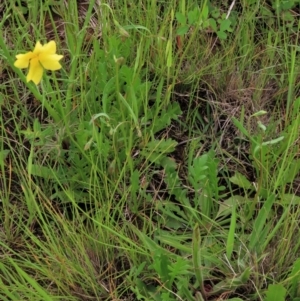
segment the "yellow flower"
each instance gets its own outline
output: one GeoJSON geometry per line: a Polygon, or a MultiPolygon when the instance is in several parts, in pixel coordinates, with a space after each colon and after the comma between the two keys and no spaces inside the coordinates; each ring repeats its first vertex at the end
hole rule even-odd
{"type": "Polygon", "coordinates": [[[36,85],[41,81],[44,69],[53,71],[61,69],[62,67],[59,62],[63,57],[62,55],[56,55],[56,44],[53,40],[43,46],[38,40],[35,46],[34,50],[24,54],[20,54],[16,55],[16,59],[14,66],[21,69],[29,67],[29,71],[26,78],[28,82],[32,80],[36,85]]]}

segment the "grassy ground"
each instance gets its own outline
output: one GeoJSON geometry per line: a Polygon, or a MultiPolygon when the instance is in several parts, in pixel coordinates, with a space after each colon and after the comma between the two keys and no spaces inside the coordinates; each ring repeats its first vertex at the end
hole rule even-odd
{"type": "Polygon", "coordinates": [[[0,133],[0,300],[189,300],[275,301],[300,300],[300,233],[299,229],[300,175],[299,130],[300,126],[299,69],[299,1],[195,1],[101,1],[24,1],[2,0],[0,6],[0,100],[1,106],[0,133]],[[25,79],[27,71],[14,68],[15,55],[31,51],[38,40],[43,44],[53,39],[57,44],[57,53],[64,55],[61,71],[44,73],[42,82],[37,86],[25,79]]]}

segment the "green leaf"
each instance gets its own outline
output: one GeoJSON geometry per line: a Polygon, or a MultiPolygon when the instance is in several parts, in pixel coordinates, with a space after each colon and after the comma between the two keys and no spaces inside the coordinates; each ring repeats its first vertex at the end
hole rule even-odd
{"type": "Polygon", "coordinates": [[[204,7],[202,8],[201,15],[202,20],[204,21],[208,19],[209,12],[209,8],[206,1],[205,3],[204,1],[204,7]]]}
{"type": "Polygon", "coordinates": [[[176,34],[180,36],[182,36],[186,34],[189,30],[190,26],[188,25],[183,25],[185,26],[181,26],[177,29],[176,34]]]}
{"type": "Polygon", "coordinates": [[[155,271],[156,271],[160,278],[164,283],[167,287],[169,289],[171,288],[171,284],[169,280],[169,271],[168,266],[172,263],[169,261],[169,257],[160,250],[157,250],[154,255],[153,258],[153,264],[149,267],[153,267],[155,271]]]}
{"type": "Polygon", "coordinates": [[[151,151],[153,151],[161,153],[170,153],[174,151],[177,144],[178,143],[174,140],[170,138],[168,139],[156,140],[152,140],[147,146],[147,148],[151,151]]]}
{"type": "MultiPolygon", "coordinates": [[[[191,236],[190,234],[181,234],[183,235],[175,234],[177,235],[169,234],[173,232],[169,231],[158,230],[159,234],[155,234],[155,239],[160,241],[160,243],[162,243],[171,247],[181,252],[190,254],[191,252],[191,245],[185,241],[190,240],[191,236]]],[[[192,266],[189,267],[192,268],[192,266]]]]}
{"type": "Polygon", "coordinates": [[[134,121],[134,122],[136,126],[137,128],[138,126],[138,116],[135,114],[138,112],[134,112],[133,108],[129,105],[127,99],[126,101],[125,97],[120,93],[118,94],[119,98],[123,104],[127,109],[130,115],[134,121]]]}
{"type": "Polygon", "coordinates": [[[131,177],[131,181],[130,179],[131,187],[131,191],[132,193],[136,193],[139,189],[140,185],[139,186],[140,178],[140,174],[139,170],[136,169],[132,172],[131,177]]]}
{"type": "Polygon", "coordinates": [[[51,179],[56,180],[60,178],[56,173],[56,171],[47,167],[39,165],[33,164],[32,165],[31,174],[34,176],[38,176],[43,178],[47,180],[51,179]]]}
{"type": "Polygon", "coordinates": [[[180,12],[176,12],[175,16],[178,22],[182,25],[186,25],[186,18],[184,14],[180,12]]]}
{"type": "Polygon", "coordinates": [[[189,267],[190,269],[189,259],[182,257],[180,257],[178,256],[175,261],[176,262],[172,262],[168,267],[169,271],[169,275],[172,281],[171,282],[172,284],[176,277],[180,278],[183,276],[190,275],[189,267]]]}
{"type": "Polygon", "coordinates": [[[255,220],[252,233],[250,234],[249,245],[249,250],[260,250],[261,244],[263,243],[262,236],[266,234],[263,231],[266,226],[266,222],[269,215],[271,211],[272,206],[275,200],[275,195],[273,194],[268,197],[268,198],[264,203],[263,207],[260,210],[258,215],[255,220]]]}
{"type": "Polygon", "coordinates": [[[291,296],[294,297],[299,296],[300,289],[299,285],[300,279],[300,258],[298,258],[294,263],[292,269],[292,270],[289,276],[291,284],[290,293],[291,296]]]}
{"type": "Polygon", "coordinates": [[[220,31],[222,32],[227,31],[231,32],[233,30],[229,27],[231,26],[231,21],[228,19],[223,19],[225,20],[221,20],[220,25],[220,31]]]}
{"type": "Polygon", "coordinates": [[[175,160],[176,159],[174,159],[170,157],[164,157],[160,162],[161,166],[165,168],[167,170],[176,170],[177,168],[177,164],[175,160]]]}
{"type": "Polygon", "coordinates": [[[201,249],[201,239],[200,226],[197,224],[194,228],[193,232],[192,247],[192,257],[195,275],[200,287],[200,291],[203,297],[204,294],[205,296],[204,281],[202,271],[203,267],[202,266],[202,261],[201,256],[202,258],[201,249]]]}
{"type": "Polygon", "coordinates": [[[245,176],[238,172],[237,172],[228,180],[234,184],[240,187],[241,188],[248,189],[246,190],[253,188],[253,186],[252,184],[245,176]]]}
{"type": "Polygon", "coordinates": [[[237,205],[241,205],[246,203],[250,201],[250,202],[252,201],[250,198],[250,200],[245,197],[237,195],[235,196],[233,196],[220,203],[218,212],[217,217],[226,216],[230,214],[231,214],[232,210],[233,207],[237,205]]]}
{"type": "Polygon", "coordinates": [[[10,150],[6,150],[4,149],[0,151],[0,166],[3,167],[4,167],[5,164],[5,160],[8,155],[10,152],[10,150]]]}
{"type": "Polygon", "coordinates": [[[174,218],[170,217],[164,217],[165,221],[164,223],[166,227],[170,229],[177,230],[183,228],[184,224],[185,226],[185,220],[184,223],[180,221],[179,220],[175,214],[174,213],[174,218]]]}
{"type": "Polygon", "coordinates": [[[253,137],[247,130],[240,121],[233,117],[232,120],[234,124],[241,132],[243,134],[255,145],[257,145],[258,144],[256,140],[253,137]]]}
{"type": "Polygon", "coordinates": [[[250,117],[257,117],[262,116],[268,113],[266,112],[268,111],[262,110],[259,111],[251,115],[250,117]]]}
{"type": "Polygon", "coordinates": [[[288,10],[294,7],[295,5],[295,1],[293,0],[283,0],[279,1],[275,1],[273,5],[273,8],[278,9],[280,12],[284,10],[288,10]]]}
{"type": "Polygon", "coordinates": [[[174,151],[177,144],[177,142],[171,139],[161,140],[155,140],[157,139],[150,141],[144,148],[141,152],[141,156],[142,154],[146,159],[153,163],[159,164],[160,165],[163,163],[168,165],[172,162],[165,160],[166,156],[165,155],[174,151]]]}
{"type": "Polygon", "coordinates": [[[163,218],[164,219],[160,222],[164,225],[166,222],[166,226],[169,222],[174,225],[177,226],[183,227],[188,221],[188,219],[184,211],[177,205],[171,202],[168,202],[164,203],[159,203],[157,208],[161,211],[163,218]]]}
{"type": "Polygon", "coordinates": [[[231,218],[230,227],[227,238],[226,249],[226,254],[228,259],[230,260],[231,258],[234,246],[234,242],[236,223],[236,206],[234,205],[232,209],[232,213],[231,218]]]}
{"type": "Polygon", "coordinates": [[[141,25],[135,24],[131,24],[133,25],[126,25],[122,27],[126,30],[134,29],[135,30],[139,30],[141,29],[148,32],[148,33],[152,33],[151,32],[147,27],[141,25]]]}
{"type": "Polygon", "coordinates": [[[267,128],[266,127],[261,121],[258,121],[257,123],[259,128],[263,130],[265,132],[267,128]]]}
{"type": "Polygon", "coordinates": [[[284,285],[278,284],[271,284],[270,286],[269,284],[266,294],[266,299],[265,297],[264,301],[285,301],[286,291],[286,289],[282,286],[284,285]]]}
{"type": "Polygon", "coordinates": [[[198,9],[199,8],[195,8],[195,9],[188,12],[188,22],[190,25],[194,25],[197,21],[198,19],[199,21],[200,13],[198,9]]]}
{"type": "Polygon", "coordinates": [[[275,139],[271,139],[273,140],[267,141],[262,143],[262,146],[267,145],[271,145],[276,144],[284,139],[284,136],[281,136],[275,139]]]}
{"type": "Polygon", "coordinates": [[[204,301],[204,299],[201,293],[199,292],[197,292],[195,296],[195,301],[204,301]]]}
{"type": "Polygon", "coordinates": [[[280,182],[282,186],[288,183],[292,183],[295,179],[296,175],[299,173],[300,169],[300,159],[294,159],[287,167],[284,171],[280,182]]]}
{"type": "Polygon", "coordinates": [[[182,112],[178,103],[177,102],[173,102],[165,109],[163,109],[153,121],[153,130],[152,128],[153,133],[158,133],[156,132],[160,131],[170,125],[172,120],[177,120],[179,115],[182,113],[182,112]]]}
{"type": "Polygon", "coordinates": [[[197,190],[202,187],[202,182],[206,177],[206,172],[205,172],[208,168],[207,164],[208,156],[207,154],[203,154],[203,155],[198,157],[193,160],[193,164],[190,166],[189,167],[189,180],[193,186],[194,189],[197,190]]]}
{"type": "Polygon", "coordinates": [[[227,34],[225,32],[221,31],[217,31],[217,35],[221,40],[225,40],[227,38],[227,34]]]}
{"type": "Polygon", "coordinates": [[[283,194],[280,199],[279,202],[280,205],[300,205],[300,197],[294,194],[283,194]]]}
{"type": "Polygon", "coordinates": [[[216,19],[210,18],[208,21],[210,26],[212,29],[212,30],[216,32],[217,30],[217,24],[215,20],[216,19]]]}
{"type": "Polygon", "coordinates": [[[211,14],[214,19],[218,19],[220,16],[220,10],[217,8],[213,8],[213,11],[212,9],[211,14]]]}
{"type": "Polygon", "coordinates": [[[245,283],[249,280],[251,273],[251,268],[248,267],[248,269],[247,267],[239,277],[241,281],[241,284],[247,284],[245,283]]]}

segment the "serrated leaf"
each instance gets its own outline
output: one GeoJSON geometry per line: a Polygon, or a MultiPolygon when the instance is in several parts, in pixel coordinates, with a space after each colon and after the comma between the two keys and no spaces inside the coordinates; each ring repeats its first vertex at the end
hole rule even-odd
{"type": "Polygon", "coordinates": [[[175,159],[169,157],[165,157],[161,160],[161,164],[163,168],[164,167],[167,170],[176,170],[177,168],[177,164],[175,160],[175,159]]]}
{"type": "Polygon", "coordinates": [[[142,149],[141,154],[142,155],[148,160],[153,163],[159,164],[160,165],[165,164],[163,165],[169,166],[176,167],[170,160],[166,160],[166,154],[170,153],[174,151],[177,144],[176,140],[168,139],[157,140],[156,139],[151,141],[142,149]]]}
{"type": "Polygon", "coordinates": [[[179,115],[181,115],[182,112],[178,103],[177,102],[173,102],[175,103],[172,103],[165,109],[161,111],[160,116],[153,120],[153,133],[158,133],[156,132],[160,131],[170,125],[172,120],[177,120],[179,115]]]}
{"type": "Polygon", "coordinates": [[[157,140],[155,139],[151,141],[147,144],[146,148],[150,150],[150,151],[162,153],[169,153],[174,151],[177,144],[178,143],[174,140],[170,138],[169,139],[165,139],[157,140]]]}
{"type": "Polygon", "coordinates": [[[34,177],[35,176],[41,177],[48,180],[51,179],[57,179],[58,177],[58,176],[54,170],[44,166],[33,164],[32,163],[31,169],[31,173],[34,177]]]}

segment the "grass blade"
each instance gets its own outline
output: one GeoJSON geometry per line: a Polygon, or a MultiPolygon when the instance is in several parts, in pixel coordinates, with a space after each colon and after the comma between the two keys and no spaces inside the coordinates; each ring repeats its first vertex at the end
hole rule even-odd
{"type": "MultiPolygon", "coordinates": [[[[198,223],[194,228],[193,235],[192,252],[194,269],[196,278],[199,284],[202,296],[201,296],[203,300],[206,300],[206,298],[204,286],[204,281],[202,272],[201,255],[201,237],[199,225],[198,223]]],[[[200,296],[198,296],[199,300],[201,300],[200,296]]]]}

